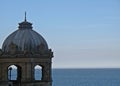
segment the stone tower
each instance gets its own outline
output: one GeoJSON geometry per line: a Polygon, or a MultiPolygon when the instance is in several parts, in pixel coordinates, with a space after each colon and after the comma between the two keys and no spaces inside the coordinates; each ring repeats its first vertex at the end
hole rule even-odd
{"type": "Polygon", "coordinates": [[[52,85],[51,66],[52,62],[53,53],[51,49],[49,49],[47,43],[43,37],[38,33],[32,29],[32,23],[31,23],[26,20],[26,14],[25,16],[25,20],[19,24],[18,30],[17,30],[8,36],[5,40],[2,46],[2,49],[0,49],[0,86],[52,86],[52,85]],[[35,79],[35,68],[36,66],[41,68],[41,76],[37,75],[36,76],[40,79],[35,79]],[[11,73],[14,68],[11,67],[14,66],[16,67],[16,77],[15,79],[11,79],[12,75],[11,73]],[[40,77],[42,78],[39,78],[40,77]]]}

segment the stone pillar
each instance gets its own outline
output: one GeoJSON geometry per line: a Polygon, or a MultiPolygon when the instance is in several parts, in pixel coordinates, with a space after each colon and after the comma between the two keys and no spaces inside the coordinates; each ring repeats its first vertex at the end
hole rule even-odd
{"type": "Polygon", "coordinates": [[[47,62],[45,64],[44,62],[43,73],[43,80],[47,81],[51,81],[51,63],[47,62]]]}
{"type": "Polygon", "coordinates": [[[31,63],[27,63],[26,66],[27,66],[27,70],[26,73],[27,71],[26,75],[27,73],[26,78],[28,81],[32,81],[32,67],[31,63]]]}
{"type": "Polygon", "coordinates": [[[32,67],[31,63],[24,63],[24,65],[22,65],[22,81],[32,81],[32,67]]]}
{"type": "Polygon", "coordinates": [[[31,80],[34,81],[35,79],[34,74],[34,70],[35,64],[33,63],[31,63],[31,80]]]}
{"type": "Polygon", "coordinates": [[[51,62],[48,62],[48,63],[49,68],[48,66],[49,73],[49,81],[52,81],[52,73],[51,62]]]}
{"type": "Polygon", "coordinates": [[[48,75],[49,81],[52,81],[52,71],[51,66],[51,62],[48,62],[48,69],[49,77],[48,75]]]}
{"type": "Polygon", "coordinates": [[[2,80],[4,81],[8,81],[8,71],[7,64],[4,64],[4,68],[2,64],[2,80]]]}
{"type": "Polygon", "coordinates": [[[26,71],[27,71],[26,67],[26,63],[22,63],[21,68],[22,66],[22,79],[20,80],[25,81],[26,79],[26,71]]]}
{"type": "Polygon", "coordinates": [[[2,63],[0,63],[0,82],[2,79],[2,63]]]}

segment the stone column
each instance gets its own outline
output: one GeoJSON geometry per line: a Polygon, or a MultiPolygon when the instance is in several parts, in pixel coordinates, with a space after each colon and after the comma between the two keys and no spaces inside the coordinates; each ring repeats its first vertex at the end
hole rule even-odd
{"type": "Polygon", "coordinates": [[[27,69],[26,73],[27,71],[26,75],[27,73],[26,78],[28,81],[32,81],[32,64],[30,63],[28,63],[27,64],[26,63],[27,69]]]}
{"type": "Polygon", "coordinates": [[[44,62],[43,73],[43,79],[46,81],[51,81],[51,63],[47,62],[45,64],[44,62]]]}
{"type": "Polygon", "coordinates": [[[3,66],[2,64],[2,79],[3,81],[7,81],[8,79],[8,71],[7,64],[3,63],[5,65],[3,66]]]}
{"type": "Polygon", "coordinates": [[[31,63],[31,80],[34,81],[35,79],[34,74],[34,70],[35,64],[33,63],[31,63]]]}
{"type": "Polygon", "coordinates": [[[2,63],[0,63],[0,82],[2,79],[2,63]]]}
{"type": "Polygon", "coordinates": [[[26,63],[22,63],[21,67],[22,69],[22,79],[20,80],[25,81],[26,79],[26,69],[27,71],[26,67],[26,63]]]}
{"type": "Polygon", "coordinates": [[[48,74],[49,72],[49,77],[48,77],[50,82],[51,80],[52,82],[52,73],[51,62],[48,62],[48,72],[49,70],[48,74]]]}

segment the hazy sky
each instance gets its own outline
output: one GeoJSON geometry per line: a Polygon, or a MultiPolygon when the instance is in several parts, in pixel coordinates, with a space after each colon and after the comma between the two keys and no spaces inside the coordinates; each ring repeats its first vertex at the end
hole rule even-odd
{"type": "Polygon", "coordinates": [[[51,47],[54,52],[53,65],[54,68],[72,68],[97,67],[120,67],[120,0],[1,0],[0,3],[0,41],[1,47],[4,40],[9,34],[18,29],[18,23],[22,22],[24,19],[24,12],[27,11],[27,19],[28,21],[33,23],[33,29],[41,34],[46,40],[50,49],[51,47]]]}

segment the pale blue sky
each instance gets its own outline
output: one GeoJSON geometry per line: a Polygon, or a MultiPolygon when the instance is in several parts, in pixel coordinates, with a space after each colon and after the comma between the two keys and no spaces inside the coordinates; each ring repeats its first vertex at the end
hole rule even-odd
{"type": "Polygon", "coordinates": [[[18,25],[18,23],[22,22],[24,19],[24,12],[27,11],[27,19],[28,21],[33,23],[33,29],[40,33],[46,40],[48,42],[49,48],[52,48],[54,52],[53,65],[54,68],[84,68],[94,67],[92,68],[101,67],[120,67],[120,1],[118,0],[1,0],[0,3],[0,39],[1,47],[4,40],[9,34],[17,29],[18,25]]]}

